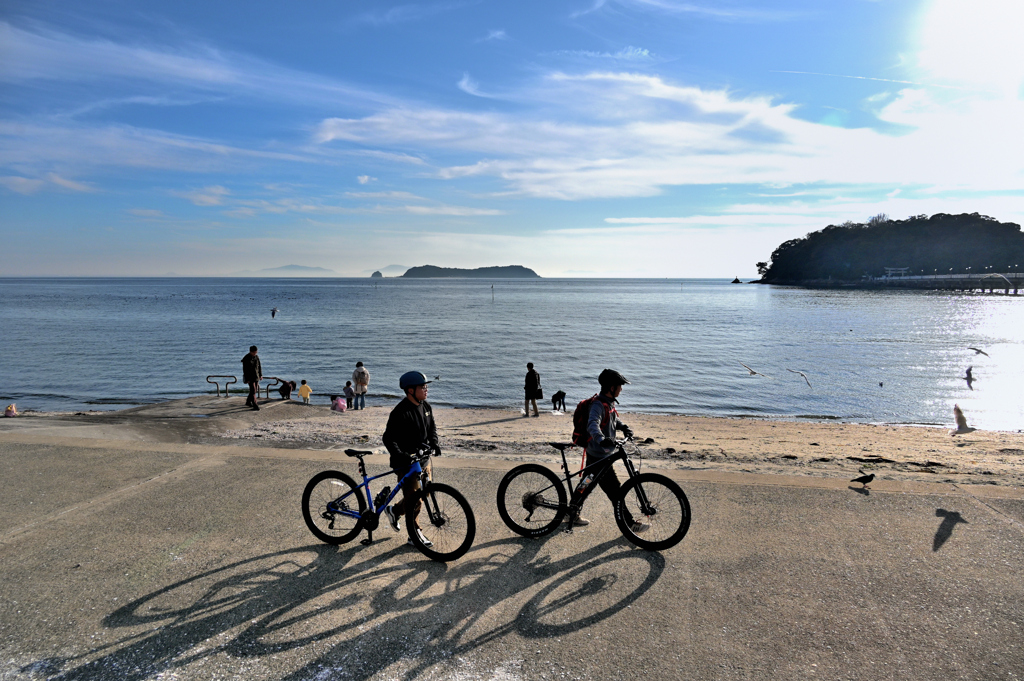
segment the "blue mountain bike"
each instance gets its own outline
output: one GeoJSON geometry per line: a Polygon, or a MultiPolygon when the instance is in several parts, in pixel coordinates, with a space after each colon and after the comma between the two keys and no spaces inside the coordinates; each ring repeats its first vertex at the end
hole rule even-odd
{"type": "MultiPolygon", "coordinates": [[[[475,537],[475,517],[469,503],[461,493],[448,485],[433,482],[420,464],[429,458],[429,451],[421,451],[414,458],[410,469],[394,488],[386,486],[373,496],[369,482],[395,473],[394,469],[372,477],[367,475],[363,458],[374,452],[346,449],[345,454],[359,459],[358,470],[364,482],[358,484],[347,474],[337,471],[324,471],[316,475],[307,483],[302,496],[302,513],[308,528],[321,541],[335,545],[350,542],[365,529],[369,535],[360,543],[367,545],[373,542],[373,532],[379,526],[381,514],[402,488],[402,484],[419,475],[422,488],[416,493],[424,506],[419,516],[419,528],[406,517],[406,528],[413,545],[430,559],[445,562],[458,559],[468,551],[475,537]]],[[[406,499],[406,505],[414,503],[415,499],[406,499]]]]}

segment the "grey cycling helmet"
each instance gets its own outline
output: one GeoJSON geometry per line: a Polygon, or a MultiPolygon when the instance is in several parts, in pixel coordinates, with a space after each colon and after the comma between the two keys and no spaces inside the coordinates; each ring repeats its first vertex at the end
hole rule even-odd
{"type": "Polygon", "coordinates": [[[404,390],[408,388],[431,383],[423,373],[416,371],[411,371],[402,375],[399,382],[400,388],[404,390]]]}
{"type": "Polygon", "coordinates": [[[600,384],[602,388],[612,388],[630,383],[622,374],[617,371],[609,369],[605,369],[601,373],[598,378],[600,384]]]}

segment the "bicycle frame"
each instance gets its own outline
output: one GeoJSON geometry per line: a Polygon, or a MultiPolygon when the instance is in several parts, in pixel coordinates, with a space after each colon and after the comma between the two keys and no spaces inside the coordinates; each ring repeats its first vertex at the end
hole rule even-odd
{"type": "Polygon", "coordinates": [[[351,495],[358,494],[360,489],[365,490],[368,507],[368,511],[377,516],[387,507],[402,488],[404,484],[414,476],[425,474],[419,460],[414,460],[408,472],[400,479],[387,498],[379,506],[375,505],[373,496],[370,489],[369,482],[395,473],[394,469],[375,476],[368,476],[363,459],[359,457],[358,469],[363,481],[356,488],[335,499],[328,504],[328,508],[331,512],[358,519],[364,517],[358,511],[337,507],[338,502],[342,502],[351,495]]]}
{"type": "MultiPolygon", "coordinates": [[[[564,481],[571,492],[568,504],[568,510],[570,514],[578,514],[588,496],[598,485],[601,479],[612,467],[616,461],[622,460],[627,472],[627,479],[635,478],[639,473],[623,445],[625,441],[616,442],[617,448],[612,455],[602,458],[583,467],[575,473],[570,473],[564,446],[558,447],[562,460],[562,468],[565,473],[564,481]],[[600,466],[589,486],[581,492],[578,484],[574,487],[570,479],[578,476],[581,482],[588,472],[592,472],[600,466]]],[[[637,493],[641,503],[641,510],[646,514],[653,514],[654,511],[642,488],[638,486],[637,493]]],[[[542,505],[550,505],[544,502],[538,502],[542,505]]],[[[634,449],[639,452],[635,444],[634,449]]]]}

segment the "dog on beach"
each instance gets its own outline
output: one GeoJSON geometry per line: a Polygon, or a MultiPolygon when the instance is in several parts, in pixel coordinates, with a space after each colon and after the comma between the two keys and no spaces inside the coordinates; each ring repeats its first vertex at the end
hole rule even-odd
{"type": "Polygon", "coordinates": [[[560,390],[552,395],[552,399],[553,411],[559,411],[566,412],[566,405],[565,401],[566,393],[560,390]]]}

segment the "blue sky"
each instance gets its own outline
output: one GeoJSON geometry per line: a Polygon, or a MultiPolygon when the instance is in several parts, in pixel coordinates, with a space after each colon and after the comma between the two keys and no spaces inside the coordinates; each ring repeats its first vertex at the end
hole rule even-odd
{"type": "Polygon", "coordinates": [[[391,264],[467,267],[522,263],[545,276],[749,277],[779,243],[825,226],[885,213],[896,219],[918,214],[977,212],[1005,221],[1024,222],[1024,44],[1015,33],[1024,23],[1024,3],[1014,0],[679,1],[651,0],[368,2],[68,2],[6,0],[0,10],[0,212],[3,236],[0,275],[215,275],[300,263],[358,277],[391,264]]]}

